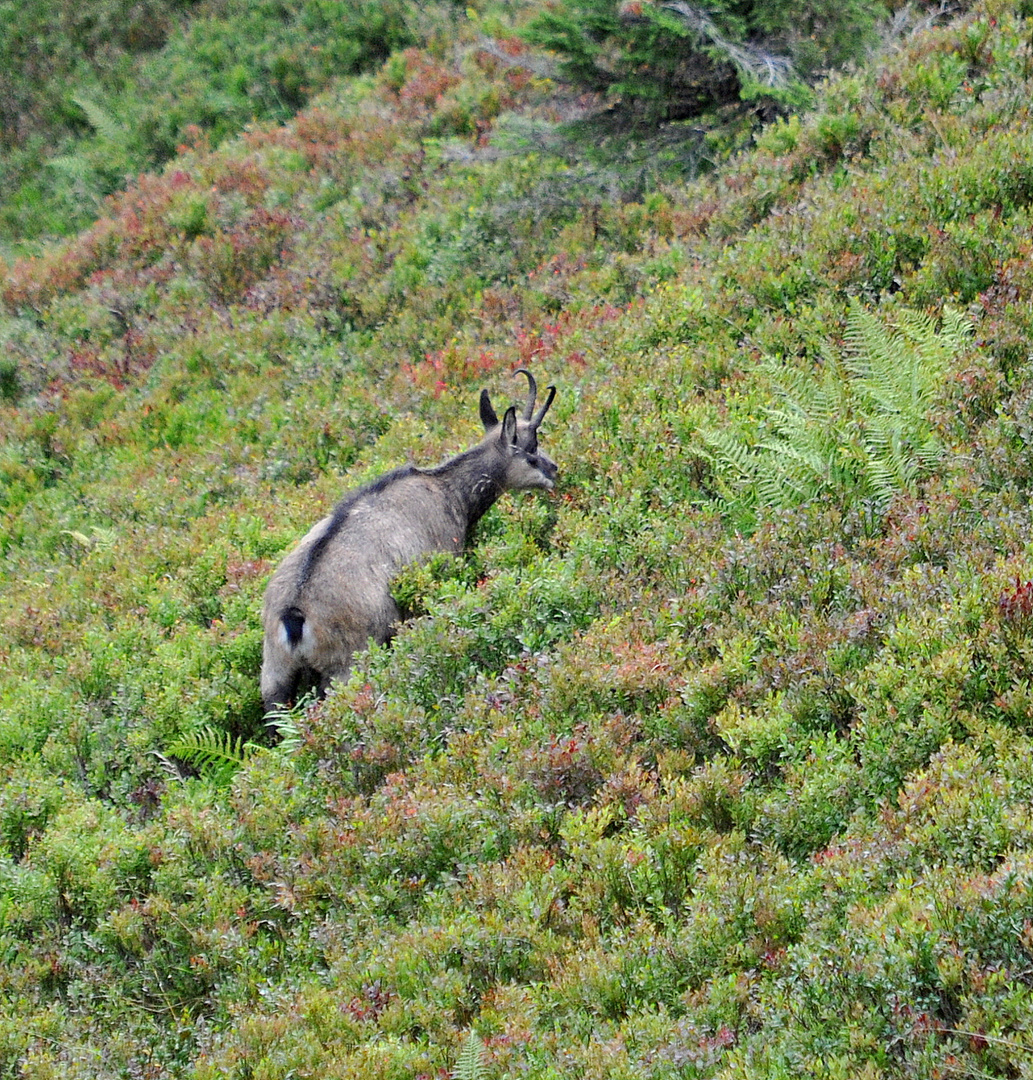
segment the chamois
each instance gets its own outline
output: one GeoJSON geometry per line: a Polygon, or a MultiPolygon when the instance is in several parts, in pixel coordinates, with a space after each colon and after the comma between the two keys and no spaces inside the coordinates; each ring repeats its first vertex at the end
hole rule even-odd
{"type": "Polygon", "coordinates": [[[558,472],[556,464],[538,449],[538,429],[556,394],[552,385],[544,404],[535,412],[538,384],[527,369],[518,369],[528,380],[528,394],[522,417],[511,405],[499,422],[486,388],[480,395],[480,417],[486,433],[480,443],[433,468],[404,465],[346,496],[329,515],[316,524],[277,568],[266,587],[262,615],[264,634],[261,692],[266,711],[291,702],[302,683],[314,683],[322,695],[332,680],[343,680],[350,670],[352,654],[371,641],[382,643],[390,638],[401,616],[390,591],[392,581],[403,567],[437,552],[456,553],[462,548],[472,527],[505,490],[553,489],[558,472]]]}

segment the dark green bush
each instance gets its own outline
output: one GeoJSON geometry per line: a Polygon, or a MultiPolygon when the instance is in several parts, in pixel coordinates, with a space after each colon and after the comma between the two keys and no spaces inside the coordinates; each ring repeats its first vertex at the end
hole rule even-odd
{"type": "Polygon", "coordinates": [[[625,105],[649,124],[698,117],[728,104],[747,101],[759,106],[799,106],[807,97],[806,85],[829,69],[860,57],[873,40],[876,20],[886,12],[881,3],[862,0],[835,8],[803,2],[789,5],[773,3],[724,4],[659,3],[640,0],[556,0],[532,20],[524,34],[529,41],[560,54],[560,75],[577,85],[608,96],[615,105],[625,105]]]}

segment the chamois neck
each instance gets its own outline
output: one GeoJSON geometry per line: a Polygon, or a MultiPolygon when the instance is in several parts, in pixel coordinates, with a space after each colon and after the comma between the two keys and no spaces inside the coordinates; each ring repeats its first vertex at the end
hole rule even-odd
{"type": "Polygon", "coordinates": [[[485,445],[481,444],[466,451],[427,472],[441,480],[451,502],[466,520],[467,529],[472,528],[500,496],[505,488],[503,482],[505,463],[485,445]]]}

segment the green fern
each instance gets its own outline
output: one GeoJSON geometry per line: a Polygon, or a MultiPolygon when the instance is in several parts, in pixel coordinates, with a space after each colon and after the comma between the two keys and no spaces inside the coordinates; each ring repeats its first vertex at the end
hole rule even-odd
{"type": "Polygon", "coordinates": [[[241,737],[233,738],[229,733],[220,731],[210,726],[205,726],[196,731],[188,733],[167,748],[168,756],[178,758],[197,769],[217,786],[227,785],[236,772],[256,754],[266,749],[251,741],[246,741],[241,737]]]}
{"type": "Polygon", "coordinates": [[[118,142],[125,136],[125,128],[105,109],[100,104],[81,94],[73,94],[71,98],[73,102],[85,115],[88,122],[98,135],[105,140],[112,143],[118,142]]]}
{"type": "Polygon", "coordinates": [[[266,726],[274,731],[278,738],[277,752],[288,757],[301,747],[303,739],[301,732],[301,720],[307,710],[317,698],[317,691],[313,689],[297,700],[293,707],[279,706],[267,713],[266,726]]]}
{"type": "Polygon", "coordinates": [[[95,172],[89,160],[84,156],[71,154],[67,155],[59,155],[49,158],[47,165],[65,177],[69,182],[82,188],[88,187],[94,179],[95,172]]]}
{"type": "Polygon", "coordinates": [[[452,1080],[487,1080],[488,1071],[484,1058],[483,1043],[475,1031],[471,1029],[457,1059],[451,1074],[452,1080]]]}
{"type": "Polygon", "coordinates": [[[845,339],[849,350],[844,363],[855,380],[855,388],[869,403],[886,416],[898,416],[911,427],[924,427],[929,405],[953,356],[966,344],[971,335],[971,324],[958,313],[950,310],[944,313],[941,330],[937,331],[933,319],[924,313],[904,311],[889,331],[874,315],[865,311],[855,302],[850,314],[845,339]]]}
{"type": "Polygon", "coordinates": [[[167,748],[166,754],[157,756],[172,770],[176,770],[168,758],[176,758],[195,768],[218,786],[224,786],[230,782],[237,771],[259,754],[273,753],[288,758],[302,746],[301,719],[317,695],[313,689],[291,708],[283,707],[270,711],[265,725],[275,731],[279,741],[275,747],[270,748],[240,737],[235,739],[228,733],[206,726],[183,736],[167,748]]]}
{"type": "Polygon", "coordinates": [[[82,111],[96,136],[92,151],[87,143],[80,143],[77,153],[56,155],[48,159],[47,165],[70,183],[82,199],[98,199],[111,190],[113,179],[121,175],[122,150],[126,143],[127,129],[100,104],[81,94],[73,94],[71,100],[82,111]]]}
{"type": "Polygon", "coordinates": [[[952,359],[969,340],[973,328],[958,312],[945,311],[939,329],[926,314],[905,311],[889,326],[855,303],[849,314],[843,357],[827,354],[818,370],[805,371],[789,368],[774,358],[764,360],[758,372],[769,381],[773,402],[761,411],[761,430],[750,442],[734,430],[701,429],[704,454],[712,464],[718,496],[733,516],[749,519],[761,508],[788,508],[814,499],[865,500],[881,512],[900,491],[913,491],[944,453],[927,415],[952,359]]]}

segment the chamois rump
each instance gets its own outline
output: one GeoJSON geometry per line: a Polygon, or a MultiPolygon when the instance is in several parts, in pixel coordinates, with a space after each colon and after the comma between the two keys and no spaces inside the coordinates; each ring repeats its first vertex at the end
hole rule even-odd
{"type": "Polygon", "coordinates": [[[301,684],[315,684],[322,695],[332,680],[343,680],[349,672],[353,653],[371,642],[383,643],[390,638],[401,616],[391,594],[391,583],[403,567],[438,552],[457,553],[464,545],[471,528],[505,490],[553,489],[558,466],[538,449],[538,429],[556,394],[551,385],[545,403],[535,412],[538,385],[527,369],[518,369],[528,380],[528,396],[521,416],[512,405],[499,422],[486,388],[480,395],[480,417],[486,433],[480,443],[434,468],[402,466],[346,496],[329,515],[315,525],[275,571],[266,588],[262,615],[264,634],[261,692],[266,711],[292,702],[301,684]]]}

